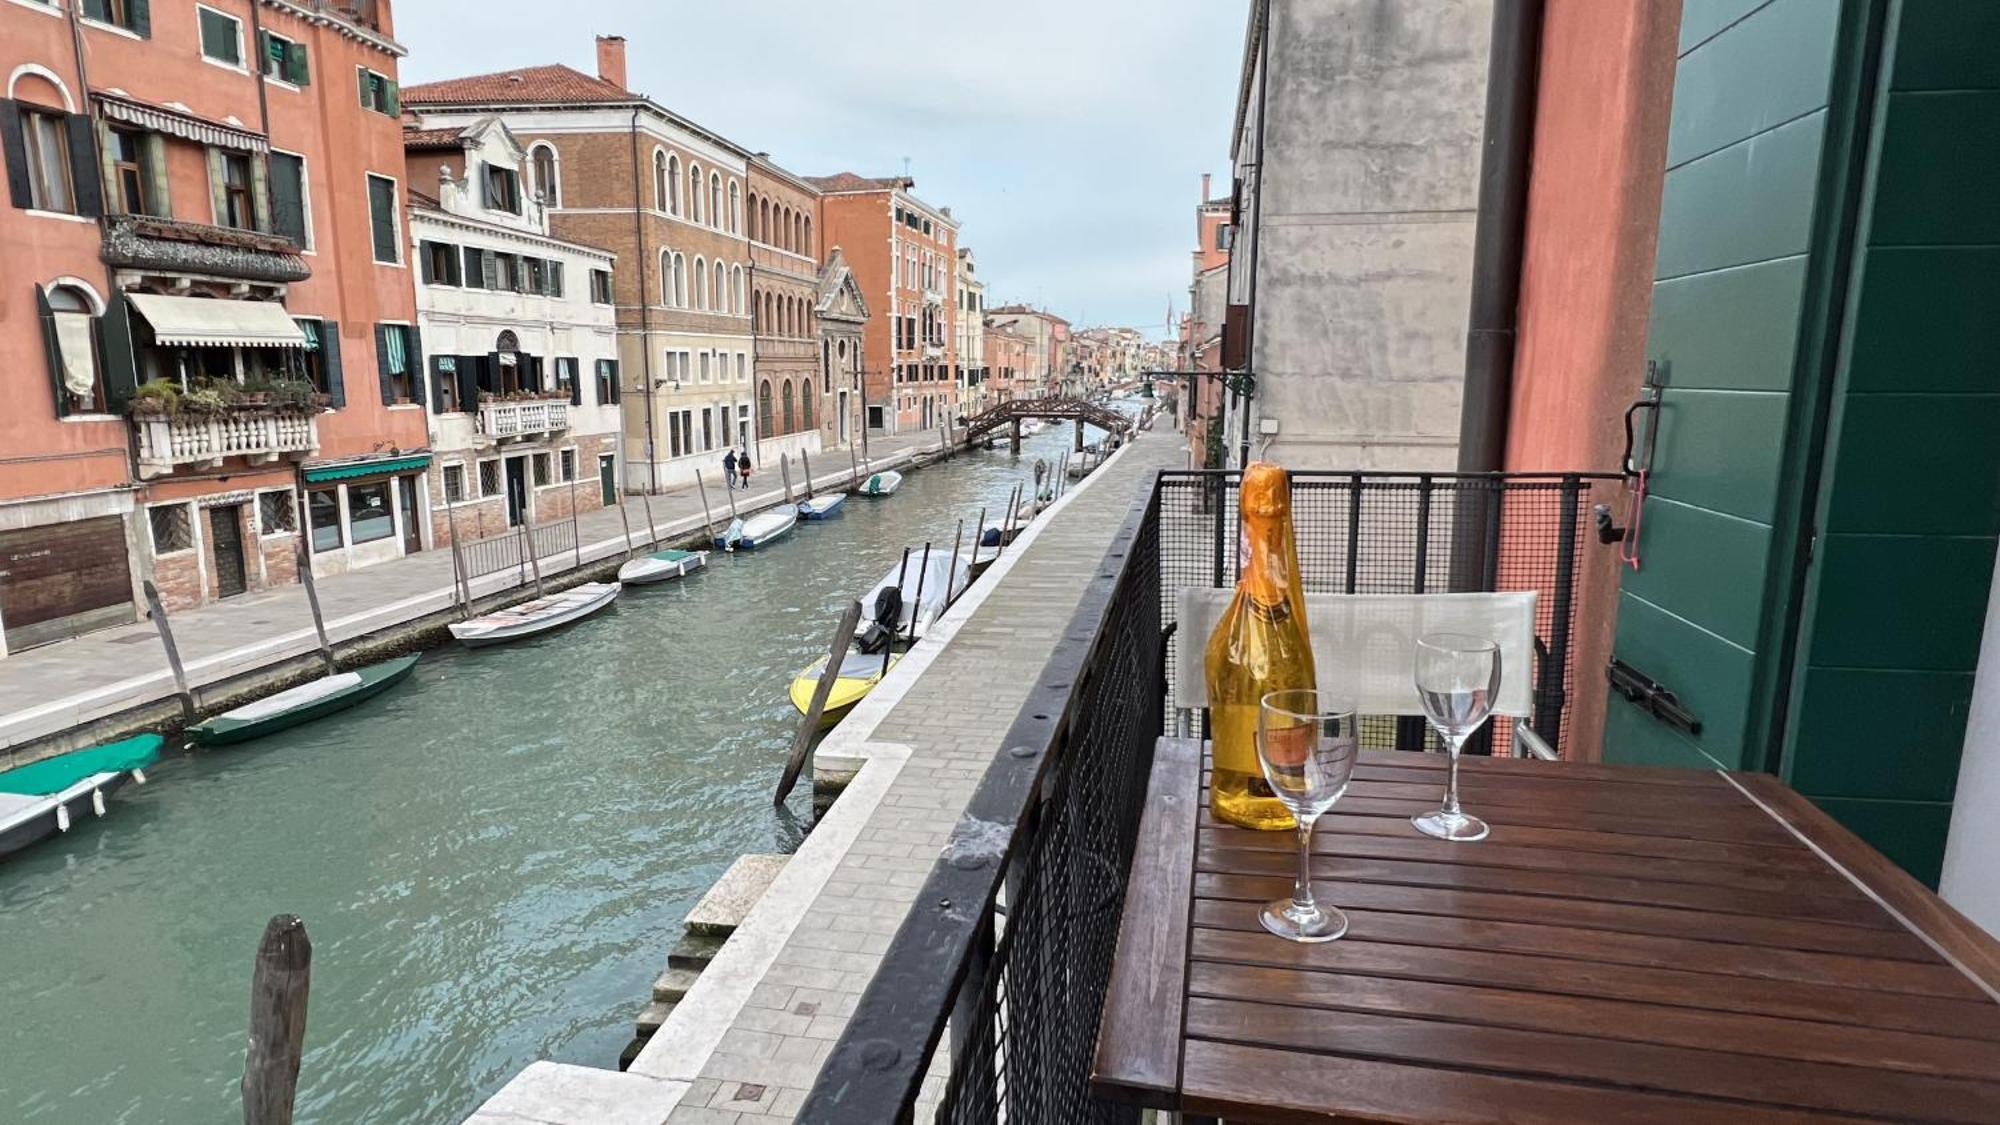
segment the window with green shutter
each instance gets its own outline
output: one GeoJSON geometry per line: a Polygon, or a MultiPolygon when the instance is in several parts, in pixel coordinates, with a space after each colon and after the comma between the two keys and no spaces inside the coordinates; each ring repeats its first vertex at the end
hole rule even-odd
{"type": "Polygon", "coordinates": [[[266,30],[262,35],[261,68],[265,76],[302,87],[311,84],[306,45],[266,30]]]}
{"type": "Polygon", "coordinates": [[[396,184],[392,179],[370,173],[367,177],[374,259],[380,263],[396,264],[401,262],[398,233],[396,184]]]}
{"type": "Polygon", "coordinates": [[[198,6],[201,51],[205,58],[239,67],[243,65],[243,47],[240,21],[234,17],[212,9],[198,6]]]}
{"type": "Polygon", "coordinates": [[[150,37],[149,3],[145,0],[81,0],[81,14],[88,19],[123,28],[143,37],[150,37]]]}
{"type": "Polygon", "coordinates": [[[363,107],[391,116],[397,116],[400,111],[398,87],[394,80],[366,68],[357,68],[360,101],[363,107]]]}
{"type": "Polygon", "coordinates": [[[274,232],[288,239],[301,248],[309,247],[310,243],[306,204],[306,183],[302,157],[274,150],[269,155],[270,189],[274,232]]]}

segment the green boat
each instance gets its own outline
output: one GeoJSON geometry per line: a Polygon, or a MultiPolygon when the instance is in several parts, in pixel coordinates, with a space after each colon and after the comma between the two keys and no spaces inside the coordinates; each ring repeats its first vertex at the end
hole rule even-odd
{"type": "Polygon", "coordinates": [[[86,800],[99,817],[107,811],[105,796],[132,779],[144,781],[142,770],[159,759],[163,739],[158,734],[145,734],[112,743],[55,756],[0,773],[0,858],[68,829],[71,821],[70,807],[86,800]]]}
{"type": "Polygon", "coordinates": [[[420,655],[411,654],[343,673],[327,676],[245,705],[190,727],[188,732],[202,745],[213,746],[241,743],[309,722],[366,701],[400,681],[412,671],[420,655]]]}

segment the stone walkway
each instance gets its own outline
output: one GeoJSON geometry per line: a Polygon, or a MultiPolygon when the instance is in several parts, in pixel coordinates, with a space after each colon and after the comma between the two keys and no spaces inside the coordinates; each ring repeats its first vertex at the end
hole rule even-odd
{"type": "Polygon", "coordinates": [[[854,779],[626,1074],[544,1062],[522,1073],[469,1120],[476,1125],[510,1122],[667,1121],[674,1125],[756,1125],[794,1117],[942,847],[1081,598],[1082,576],[1098,561],[1143,485],[1159,470],[1186,464],[1177,435],[1163,426],[1128,447],[1066,496],[925,638],[819,748],[820,770],[855,773],[854,779]]]}
{"type": "MultiPolygon", "coordinates": [[[[0,658],[0,769],[99,739],[89,725],[173,697],[175,688],[153,623],[144,620],[0,658]],[[47,738],[28,755],[12,749],[47,738]]],[[[171,626],[194,692],[311,652],[317,647],[302,585],[287,585],[173,614],[171,626]]],[[[436,549],[318,581],[318,592],[331,641],[336,645],[449,609],[455,602],[450,550],[436,549]]],[[[588,565],[624,552],[624,523],[616,507],[580,515],[581,563],[588,565]]],[[[701,497],[691,487],[650,498],[658,536],[668,539],[693,533],[703,522],[701,497]]],[[[940,448],[936,433],[870,438],[871,464],[877,469],[899,465],[940,448]]],[[[770,487],[736,495],[739,510],[772,505],[782,497],[778,473],[766,470],[755,478],[770,487]]],[[[520,585],[518,570],[509,569],[471,582],[474,599],[500,594],[520,585]]],[[[576,568],[577,553],[566,550],[541,562],[545,580],[576,568]]],[[[636,543],[646,537],[644,507],[636,496],[625,505],[636,543]]],[[[846,454],[825,455],[839,469],[815,475],[821,487],[847,479],[846,454]]],[[[712,504],[725,504],[719,491],[709,496],[712,504]]]]}

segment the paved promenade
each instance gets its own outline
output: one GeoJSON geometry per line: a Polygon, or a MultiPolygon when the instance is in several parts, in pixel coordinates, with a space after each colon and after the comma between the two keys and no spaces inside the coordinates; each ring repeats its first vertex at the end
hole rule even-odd
{"type": "MultiPolygon", "coordinates": [[[[142,621],[0,658],[0,769],[16,764],[13,748],[174,697],[175,688],[153,623],[142,621]]],[[[294,583],[172,614],[172,628],[193,690],[199,699],[201,689],[314,651],[316,644],[303,587],[294,583]]],[[[317,582],[329,638],[336,645],[450,609],[455,600],[451,552],[437,548],[317,582]]],[[[615,506],[578,517],[581,562],[585,567],[624,552],[624,522],[615,506]]],[[[649,498],[658,536],[667,540],[697,532],[704,520],[698,491],[686,488],[649,498]]],[[[871,467],[880,469],[908,463],[918,454],[938,451],[937,433],[870,438],[871,467]]],[[[765,507],[782,499],[780,477],[774,468],[759,472],[750,494],[734,493],[739,511],[765,507]]],[[[471,581],[475,601],[519,587],[519,570],[512,568],[471,581]]],[[[845,451],[828,452],[814,481],[821,488],[847,480],[850,471],[845,451]]],[[[545,579],[557,577],[577,567],[577,552],[565,550],[540,561],[545,579]]],[[[636,495],[625,505],[636,544],[646,541],[645,506],[636,495]]],[[[723,491],[711,488],[709,499],[719,523],[728,519],[723,491]]],[[[80,731],[76,743],[96,740],[80,731]]]]}
{"type": "Polygon", "coordinates": [[[1101,557],[1141,488],[1157,470],[1186,464],[1177,433],[1160,425],[1067,493],[818,748],[816,769],[855,777],[627,1073],[543,1061],[527,1069],[469,1119],[469,1125],[666,1121],[673,1125],[759,1125],[793,1118],[963,809],[1081,598],[1084,577],[1101,557]]]}

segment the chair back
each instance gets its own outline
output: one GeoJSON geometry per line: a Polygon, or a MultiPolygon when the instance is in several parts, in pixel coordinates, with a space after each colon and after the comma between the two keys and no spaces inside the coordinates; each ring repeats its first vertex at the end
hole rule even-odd
{"type": "MultiPolygon", "coordinates": [[[[1501,650],[1502,680],[1493,713],[1511,717],[1529,717],[1533,708],[1535,592],[1421,594],[1305,594],[1306,616],[1320,689],[1352,698],[1361,715],[1423,715],[1413,678],[1416,641],[1425,634],[1440,632],[1462,633],[1495,639],[1501,650]]],[[[1208,639],[1236,593],[1231,588],[1183,587],[1177,593],[1177,654],[1173,706],[1188,709],[1206,708],[1205,656],[1208,639]]]]}

